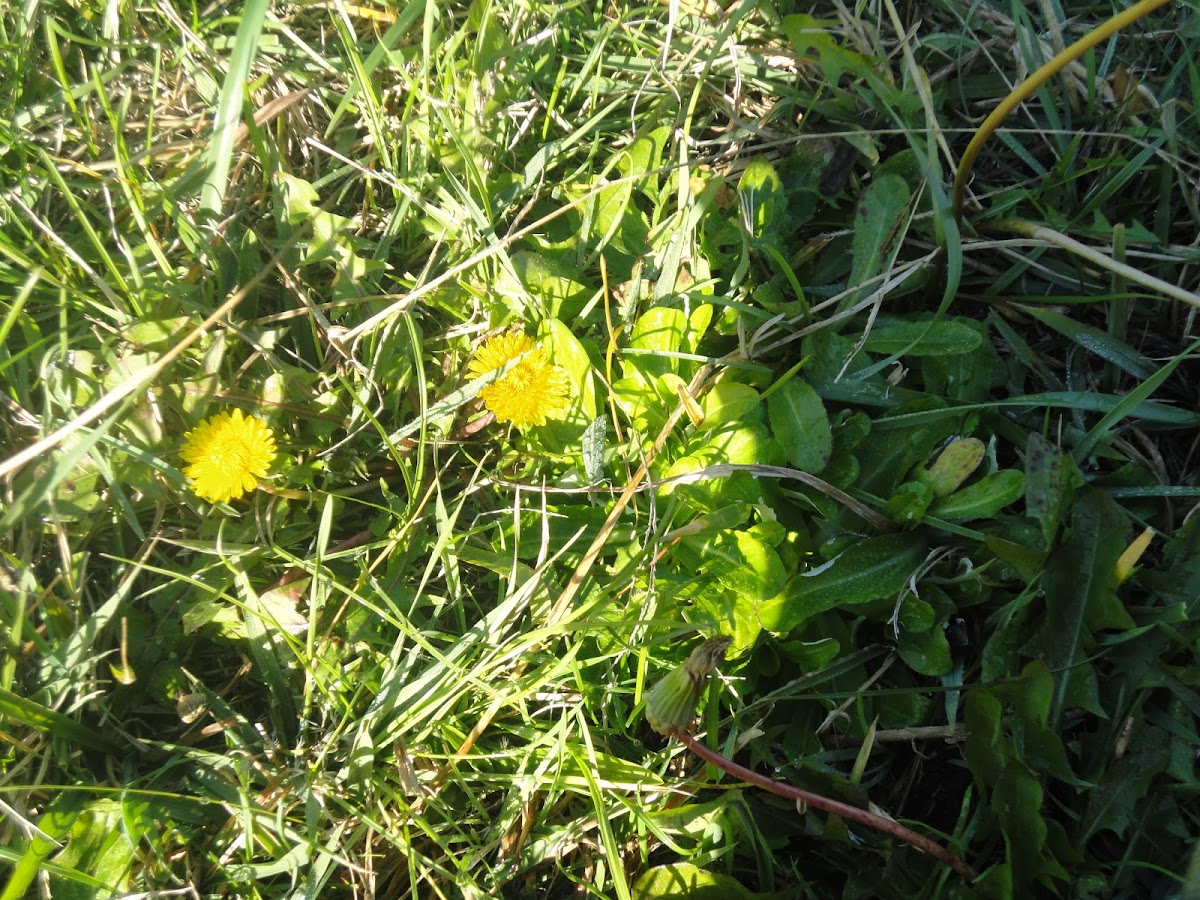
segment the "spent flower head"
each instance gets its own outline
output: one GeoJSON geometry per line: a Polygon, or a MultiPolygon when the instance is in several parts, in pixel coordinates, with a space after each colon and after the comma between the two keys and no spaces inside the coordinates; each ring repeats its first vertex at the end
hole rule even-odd
{"type": "Polygon", "coordinates": [[[689,733],[697,703],[710,675],[724,659],[725,653],[733,640],[727,636],[719,635],[708,639],[694,649],[688,659],[661,679],[647,694],[645,713],[648,722],[656,732],[665,736],[672,736],[689,733]]]}
{"type": "Polygon", "coordinates": [[[564,369],[549,362],[544,352],[534,340],[521,332],[517,331],[498,335],[488,340],[476,353],[468,367],[468,375],[480,377],[503,367],[523,353],[528,354],[512,368],[480,391],[480,397],[499,422],[509,421],[519,428],[544,425],[547,420],[563,418],[570,407],[570,379],[564,369]]]}
{"type": "Polygon", "coordinates": [[[182,473],[193,481],[192,489],[200,497],[211,502],[227,502],[257,488],[259,478],[265,477],[276,454],[276,446],[273,432],[265,422],[253,416],[244,416],[240,409],[209,417],[186,434],[180,455],[189,464],[182,473]]]}

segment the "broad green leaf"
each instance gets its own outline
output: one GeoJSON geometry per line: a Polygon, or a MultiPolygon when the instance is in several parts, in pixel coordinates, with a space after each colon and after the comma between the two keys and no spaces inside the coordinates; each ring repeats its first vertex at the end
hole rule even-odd
{"type": "Polygon", "coordinates": [[[871,420],[866,414],[860,411],[849,414],[844,410],[833,424],[833,442],[835,454],[849,452],[858,447],[869,434],[871,427],[871,420]]]}
{"type": "Polygon", "coordinates": [[[671,480],[704,470],[713,465],[722,463],[745,464],[757,461],[759,451],[770,443],[767,435],[760,428],[740,428],[717,433],[718,438],[694,452],[678,459],[663,473],[659,490],[662,496],[677,495],[696,508],[710,512],[735,502],[758,503],[763,498],[762,487],[748,471],[738,471],[715,478],[706,478],[671,480]]]}
{"type": "MultiPolygon", "coordinates": [[[[1075,666],[1066,680],[1060,706],[1061,709],[1077,709],[1086,711],[1098,717],[1106,716],[1100,697],[1100,682],[1097,668],[1089,662],[1082,662],[1075,666]]],[[[1022,649],[1027,651],[1028,645],[1022,649]]]]}
{"type": "Polygon", "coordinates": [[[950,672],[953,664],[949,644],[943,629],[939,626],[923,632],[909,632],[902,630],[897,645],[897,651],[902,660],[915,671],[928,676],[939,676],[950,672]]]}
{"type": "Polygon", "coordinates": [[[589,485],[597,484],[604,479],[604,463],[608,418],[604,416],[598,416],[585,428],[581,441],[581,452],[585,474],[589,485]]]}
{"type": "MultiPolygon", "coordinates": [[[[906,182],[899,175],[884,175],[870,184],[861,196],[855,212],[851,272],[848,283],[852,286],[860,286],[883,271],[902,235],[902,225],[907,214],[911,196],[906,182]]],[[[850,309],[879,285],[875,284],[863,288],[846,297],[838,306],[838,312],[850,309]]]]}
{"type": "Polygon", "coordinates": [[[842,489],[857,483],[861,468],[854,451],[868,435],[871,425],[870,419],[861,412],[850,413],[844,409],[832,423],[832,448],[830,462],[821,474],[822,479],[842,489]]]}
{"type": "Polygon", "coordinates": [[[920,358],[920,368],[925,391],[948,400],[969,403],[983,403],[990,395],[1000,367],[999,358],[990,340],[988,327],[985,323],[959,317],[954,321],[976,330],[980,337],[980,344],[975,350],[965,353],[942,356],[925,356],[920,358]]]}
{"type": "Polygon", "coordinates": [[[648,808],[645,812],[646,817],[654,826],[675,834],[682,834],[692,837],[701,838],[706,834],[711,834],[714,824],[719,824],[728,813],[732,796],[728,793],[723,793],[706,802],[686,803],[676,806],[664,804],[657,808],[648,808]]]}
{"type": "Polygon", "coordinates": [[[820,67],[831,85],[836,89],[843,73],[848,71],[856,76],[866,78],[873,74],[872,59],[842,47],[837,40],[810,15],[806,14],[788,15],[782,22],[782,29],[792,43],[798,56],[807,56],[811,50],[817,53],[820,67]]]}
{"type": "Polygon", "coordinates": [[[1003,772],[1006,756],[1002,727],[1003,704],[991,693],[981,689],[969,691],[964,705],[967,736],[964,747],[964,755],[977,784],[985,788],[997,784],[1003,772]]]}
{"type": "Polygon", "coordinates": [[[745,221],[751,226],[754,238],[768,241],[775,237],[775,232],[782,217],[786,212],[786,200],[784,196],[782,183],[772,164],[765,156],[757,155],[752,159],[743,172],[737,185],[745,221]]]}
{"type": "Polygon", "coordinates": [[[189,325],[195,324],[190,318],[185,316],[174,316],[174,317],[146,319],[132,323],[125,331],[124,336],[133,346],[140,350],[164,350],[173,344],[189,325]]]}
{"type": "Polygon", "coordinates": [[[861,467],[856,456],[851,454],[837,455],[836,450],[830,462],[821,472],[821,479],[843,490],[856,485],[861,471],[861,467]]]}
{"type": "Polygon", "coordinates": [[[698,350],[700,342],[711,324],[714,314],[714,306],[707,303],[697,304],[688,317],[688,328],[683,348],[687,352],[695,354],[698,350]]]}
{"type": "Polygon", "coordinates": [[[949,895],[954,900],[1014,900],[1012,867],[1009,863],[999,863],[988,868],[969,886],[970,894],[957,891],[949,895]]]}
{"type": "MultiPolygon", "coordinates": [[[[507,579],[514,590],[532,581],[537,583],[533,593],[540,599],[549,599],[547,586],[539,580],[537,572],[525,562],[513,560],[510,553],[499,554],[483,548],[464,543],[458,553],[461,562],[474,566],[485,568],[507,579]]],[[[573,530],[579,530],[577,525],[573,530]]]]}
{"type": "Polygon", "coordinates": [[[729,532],[704,540],[697,546],[705,573],[740,599],[751,601],[762,601],[777,595],[783,588],[787,580],[787,575],[777,552],[766,543],[744,532],[729,532]]]}
{"type": "Polygon", "coordinates": [[[636,204],[630,203],[638,184],[625,176],[644,174],[655,151],[654,143],[644,136],[620,151],[617,160],[617,175],[612,179],[614,183],[602,190],[589,205],[593,252],[597,252],[611,241],[616,248],[624,252],[636,252],[639,244],[644,246],[649,234],[649,224],[636,204]]]}
{"type": "Polygon", "coordinates": [[[275,177],[275,186],[282,201],[286,220],[293,225],[301,224],[314,215],[319,209],[320,198],[318,192],[308,181],[284,172],[276,172],[275,177]]]}
{"type": "MultiPolygon", "coordinates": [[[[735,271],[743,264],[748,271],[749,263],[745,253],[746,234],[737,221],[736,197],[725,178],[717,176],[708,180],[703,189],[694,201],[700,228],[700,250],[705,260],[714,270],[735,271]]],[[[672,242],[680,245],[675,254],[682,256],[684,249],[678,233],[672,236],[672,242]]]]}
{"type": "Polygon", "coordinates": [[[1036,432],[1032,432],[1026,444],[1026,516],[1039,522],[1048,547],[1053,546],[1065,511],[1070,501],[1070,491],[1073,484],[1068,467],[1074,467],[1068,455],[1060,451],[1036,432]]]}
{"type": "Polygon", "coordinates": [[[993,534],[986,534],[985,545],[998,558],[1014,568],[1019,575],[1028,582],[1036,581],[1042,572],[1047,555],[1047,551],[1033,548],[998,537],[993,534]]]}
{"type": "Polygon", "coordinates": [[[622,412],[628,417],[636,430],[645,432],[662,425],[666,419],[667,413],[660,397],[651,382],[639,377],[630,376],[615,380],[612,385],[612,394],[622,412]]]}
{"type": "Polygon", "coordinates": [[[668,406],[674,406],[676,402],[683,402],[688,416],[694,423],[702,419],[703,415],[700,405],[691,394],[686,380],[671,370],[657,377],[655,384],[659,395],[668,406]]]}
{"type": "Polygon", "coordinates": [[[703,398],[701,402],[704,418],[700,426],[700,430],[710,430],[729,423],[741,420],[758,407],[761,400],[759,393],[751,387],[741,383],[729,381],[722,381],[714,386],[703,398]]]}
{"type": "Polygon", "coordinates": [[[787,193],[787,220],[789,230],[795,230],[812,220],[816,212],[829,196],[839,193],[857,156],[850,143],[837,140],[812,139],[798,143],[790,155],[778,161],[778,171],[787,193]],[[828,170],[831,177],[824,177],[828,170]]]}
{"type": "MultiPolygon", "coordinates": [[[[93,801],[72,821],[65,848],[54,857],[54,863],[98,879],[110,891],[120,891],[128,886],[128,878],[136,848],[123,826],[122,805],[116,800],[103,799],[93,801]]],[[[55,882],[54,897],[64,900],[94,900],[98,895],[94,889],[73,879],[62,879],[55,882]]]]}
{"type": "Polygon", "coordinates": [[[678,353],[684,350],[684,337],[689,324],[682,310],[663,306],[649,308],[635,323],[630,338],[630,347],[635,350],[650,351],[650,353],[625,356],[624,363],[627,374],[633,374],[651,385],[659,376],[677,370],[676,360],[665,354],[678,353]]]}
{"type": "Polygon", "coordinates": [[[357,235],[358,226],[354,220],[330,212],[319,205],[319,196],[313,186],[304,180],[283,172],[274,175],[278,204],[282,209],[282,219],[291,226],[307,225],[311,231],[311,240],[306,242],[303,257],[304,265],[310,265],[330,261],[336,264],[338,271],[333,280],[333,297],[338,298],[355,297],[370,292],[369,276],[386,268],[385,262],[357,253],[358,248],[370,253],[357,235]]]}
{"type": "Polygon", "coordinates": [[[901,527],[913,527],[920,522],[933,499],[933,493],[928,485],[915,481],[910,481],[900,485],[884,505],[881,512],[901,527]]]}
{"type": "MultiPolygon", "coordinates": [[[[621,785],[660,785],[664,783],[660,775],[631,760],[597,750],[595,753],[589,753],[586,761],[576,755],[564,760],[562,767],[555,772],[564,787],[573,788],[577,790],[586,789],[586,778],[585,769],[593,775],[616,786],[621,785]]],[[[694,717],[696,701],[694,699],[689,720],[694,717]]],[[[723,638],[714,639],[719,645],[725,643],[723,638]]]]}
{"type": "MultiPolygon", "coordinates": [[[[822,669],[836,659],[841,650],[841,644],[836,638],[827,637],[812,641],[803,641],[795,640],[780,642],[780,648],[802,671],[810,672],[822,669]]],[[[772,625],[764,622],[764,627],[772,631],[779,630],[772,625]]]]}
{"type": "Polygon", "coordinates": [[[1156,776],[1166,769],[1169,759],[1169,735],[1162,728],[1141,726],[1126,752],[1109,766],[1100,783],[1089,795],[1089,802],[1084,820],[1087,824],[1085,833],[1089,837],[1105,829],[1113,831],[1119,838],[1125,838],[1131,826],[1135,825],[1151,791],[1156,776]]]}
{"type": "Polygon", "coordinates": [[[619,251],[628,252],[632,249],[624,240],[626,232],[640,233],[643,241],[650,231],[638,207],[630,203],[635,188],[632,181],[618,181],[600,192],[588,206],[592,217],[590,243],[594,252],[600,252],[610,241],[619,251]]]}
{"type": "Polygon", "coordinates": [[[1054,678],[1043,660],[1033,660],[1024,667],[1019,678],[993,688],[997,696],[1008,701],[1012,709],[1010,721],[1014,747],[1020,759],[1038,773],[1047,774],[1067,783],[1076,784],[1080,783],[1072,771],[1061,740],[1056,732],[1048,726],[1054,688],[1054,678]]]}
{"type": "MultiPolygon", "coordinates": [[[[836,334],[832,328],[826,328],[806,336],[801,344],[805,378],[814,387],[822,391],[835,384],[839,376],[850,379],[872,363],[870,357],[856,348],[857,340],[847,335],[836,334]]],[[[852,381],[850,386],[856,390],[862,387],[862,382],[852,381]]],[[[882,376],[876,376],[875,381],[882,385],[884,380],[882,376]]]]}
{"type": "Polygon", "coordinates": [[[1092,692],[1095,672],[1087,658],[1095,644],[1094,631],[1102,629],[1124,630],[1134,624],[1115,595],[1116,563],[1128,541],[1128,522],[1113,500],[1095,488],[1084,488],[1071,515],[1071,532],[1065,543],[1050,555],[1042,580],[1046,608],[1041,627],[1025,648],[1026,654],[1043,659],[1057,680],[1050,720],[1052,725],[1058,722],[1069,698],[1078,703],[1092,692]]]}
{"type": "MultiPolygon", "coordinates": [[[[700,472],[708,466],[708,461],[699,454],[688,454],[674,461],[655,481],[659,495],[664,498],[676,495],[692,500],[698,489],[702,494],[707,492],[709,479],[697,478],[693,480],[685,477],[694,473],[700,472]]],[[[705,503],[702,507],[711,512],[718,507],[705,503]]]]}
{"type": "MultiPolygon", "coordinates": [[[[55,519],[60,522],[82,521],[92,517],[105,500],[101,483],[101,475],[92,459],[85,457],[83,461],[65,478],[53,490],[55,519]]],[[[126,428],[129,428],[129,419],[126,418],[126,428]]]]}
{"type": "Polygon", "coordinates": [[[652,868],[641,875],[632,887],[632,900],[751,900],[767,896],[751,892],[732,876],[707,871],[689,862],[678,862],[652,868]]]}
{"type": "Polygon", "coordinates": [[[809,472],[818,472],[828,464],[832,450],[832,432],[823,402],[814,389],[801,379],[793,378],[772,393],[767,401],[768,417],[772,428],[788,460],[795,468],[809,472]]]}
{"type": "Polygon", "coordinates": [[[192,634],[207,626],[213,626],[213,630],[225,638],[241,640],[245,638],[245,628],[236,606],[223,599],[212,599],[201,597],[187,601],[181,611],[181,624],[185,634],[192,634]]]}
{"type": "Polygon", "coordinates": [[[779,598],[767,606],[779,606],[771,611],[775,631],[787,632],[814,616],[829,609],[850,607],[900,593],[925,556],[926,546],[923,538],[912,533],[879,536],[859,541],[827,563],[792,578],[779,598]]]}
{"type": "MultiPolygon", "coordinates": [[[[538,313],[543,317],[572,321],[578,316],[593,294],[591,289],[574,278],[572,270],[551,257],[527,250],[520,250],[511,255],[512,270],[520,280],[520,288],[535,299],[538,313]]],[[[498,284],[494,286],[494,290],[503,290],[504,282],[512,280],[503,269],[498,284]]]]}
{"type": "Polygon", "coordinates": [[[584,425],[594,420],[598,412],[598,407],[591,360],[585,348],[566,324],[555,318],[546,318],[541,324],[538,335],[539,344],[545,347],[552,362],[566,370],[570,378],[573,394],[569,421],[576,425],[584,425]]]}
{"type": "Polygon", "coordinates": [[[995,690],[998,696],[1007,697],[1019,714],[1019,718],[1028,725],[1044,726],[1048,723],[1053,696],[1053,678],[1045,662],[1041,660],[1035,660],[1026,665],[1019,679],[1009,684],[998,686],[995,690]]]}
{"type": "Polygon", "coordinates": [[[695,599],[692,618],[696,621],[709,620],[715,628],[733,639],[733,654],[741,653],[755,642],[765,623],[759,614],[759,605],[777,595],[786,583],[787,575],[779,555],[770,545],[747,532],[737,531],[683,538],[676,549],[676,555],[686,571],[697,573],[706,580],[704,592],[695,599]]]}
{"type": "Polygon", "coordinates": [[[898,612],[898,624],[901,632],[923,633],[932,629],[937,619],[935,611],[932,605],[924,600],[912,594],[908,594],[902,603],[898,612]]]}
{"type": "Polygon", "coordinates": [[[764,464],[771,465],[783,463],[781,449],[762,424],[752,420],[736,427],[728,427],[705,434],[706,440],[696,452],[711,463],[727,463],[739,465],[764,464]]]}
{"type": "Polygon", "coordinates": [[[776,548],[785,545],[789,538],[789,534],[794,536],[796,532],[790,532],[783,524],[772,518],[764,518],[748,528],[747,533],[764,542],[769,546],[776,548]]]}
{"type": "Polygon", "coordinates": [[[914,470],[913,476],[915,480],[929,487],[934,497],[939,499],[953,493],[972,475],[984,458],[986,446],[978,438],[969,437],[954,441],[941,450],[934,458],[914,470]]]}
{"type": "Polygon", "coordinates": [[[995,472],[933,504],[930,509],[930,515],[953,522],[961,522],[992,517],[1002,509],[1020,499],[1024,491],[1024,475],[1020,470],[1006,469],[995,472]]]}
{"type": "Polygon", "coordinates": [[[962,414],[924,419],[917,417],[915,421],[908,418],[919,412],[948,412],[943,401],[936,397],[926,396],[909,402],[874,420],[869,433],[858,447],[855,454],[863,465],[862,475],[856,486],[874,495],[886,497],[902,482],[914,465],[929,458],[944,441],[960,431],[962,414]],[[894,415],[900,421],[893,421],[894,415]]]}
{"type": "Polygon", "coordinates": [[[1194,843],[1189,859],[1182,887],[1181,895],[1189,900],[1195,900],[1196,897],[1200,897],[1200,839],[1194,843]]]}
{"type": "Polygon", "coordinates": [[[650,223],[633,200],[635,194],[644,194],[654,201],[659,177],[651,173],[658,165],[669,130],[663,127],[638,138],[618,152],[616,159],[616,177],[611,178],[615,183],[604,189],[589,206],[592,219],[591,230],[595,244],[591,252],[596,252],[609,241],[622,252],[636,254],[644,250],[650,236],[650,223]]]}
{"type": "Polygon", "coordinates": [[[992,809],[995,813],[1004,834],[1013,871],[1022,881],[1031,881],[1045,870],[1043,851],[1047,829],[1041,814],[1043,791],[1037,779],[1020,762],[1010,761],[999,778],[992,794],[992,809]]]}
{"type": "Polygon", "coordinates": [[[299,581],[264,591],[259,597],[262,615],[272,629],[291,634],[301,634],[308,629],[308,618],[298,609],[297,600],[309,580],[305,577],[303,586],[299,581]]]}
{"type": "Polygon", "coordinates": [[[874,172],[875,176],[887,174],[893,174],[898,175],[904,179],[911,192],[916,193],[922,191],[929,176],[928,161],[924,156],[918,154],[911,146],[892,153],[875,168],[874,172]]]}
{"type": "Polygon", "coordinates": [[[697,517],[671,534],[680,537],[684,535],[714,535],[719,532],[723,532],[738,528],[749,518],[752,509],[747,503],[733,503],[697,517]]]}
{"type": "Polygon", "coordinates": [[[902,353],[906,356],[950,356],[970,353],[980,346],[982,339],[978,331],[967,323],[951,319],[907,318],[880,316],[866,339],[865,350],[886,355],[902,353]]]}
{"type": "Polygon", "coordinates": [[[764,624],[759,613],[759,603],[736,598],[732,608],[732,622],[730,630],[732,641],[730,652],[731,657],[739,656],[754,647],[764,628],[764,624]]]}
{"type": "MultiPolygon", "coordinates": [[[[492,69],[512,51],[512,42],[498,18],[488,14],[487,6],[483,4],[472,4],[467,13],[467,26],[471,32],[476,34],[476,51],[472,59],[472,72],[479,80],[485,80],[492,69]]],[[[472,85],[472,93],[484,93],[484,86],[475,81],[472,85]]]]}

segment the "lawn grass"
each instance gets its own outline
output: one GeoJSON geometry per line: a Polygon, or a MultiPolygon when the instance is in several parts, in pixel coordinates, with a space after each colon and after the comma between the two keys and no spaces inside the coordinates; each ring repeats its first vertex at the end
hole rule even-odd
{"type": "Polygon", "coordinates": [[[1200,282],[1200,9],[1169,2],[1065,66],[1000,123],[971,167],[960,217],[952,192],[960,159],[985,116],[1028,74],[1118,11],[1106,4],[862,4],[501,2],[213,7],[45,0],[0,9],[0,562],[0,897],[964,897],[1188,897],[1200,895],[1195,759],[1200,743],[1197,403],[1200,282]],[[706,748],[795,787],[894,818],[941,844],[980,874],[974,883],[898,838],[752,788],[653,730],[644,715],[650,689],[715,634],[731,639],[718,673],[676,710],[706,748]],[[179,453],[204,419],[235,410],[268,424],[280,451],[257,489],[226,503],[211,502],[179,453]],[[537,381],[505,396],[551,415],[538,425],[505,422],[494,400],[521,370],[570,385],[560,408],[536,399],[537,381]],[[539,345],[497,374],[468,370],[487,342],[521,330],[539,345]]]}

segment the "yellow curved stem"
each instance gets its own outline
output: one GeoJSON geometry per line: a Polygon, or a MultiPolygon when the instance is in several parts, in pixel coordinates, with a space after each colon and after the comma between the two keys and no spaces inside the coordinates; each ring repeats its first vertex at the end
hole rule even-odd
{"type": "Polygon", "coordinates": [[[1114,16],[1056,55],[1024,80],[997,106],[977,130],[962,157],[956,175],[953,194],[953,210],[956,218],[960,218],[965,187],[975,160],[984,144],[1004,119],[1043,84],[1070,63],[1117,32],[1152,11],[1167,4],[1171,0],[1140,0],[1132,6],[1114,16]]]}

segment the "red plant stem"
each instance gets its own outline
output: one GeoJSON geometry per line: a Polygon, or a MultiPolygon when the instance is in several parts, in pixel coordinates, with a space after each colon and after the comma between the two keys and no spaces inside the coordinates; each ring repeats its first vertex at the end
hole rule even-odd
{"type": "Polygon", "coordinates": [[[698,756],[733,776],[789,800],[807,805],[874,829],[889,835],[935,857],[968,880],[972,880],[977,876],[973,869],[953,853],[930,839],[892,820],[851,805],[774,780],[742,766],[702,744],[689,734],[679,732],[674,736],[698,756]]]}

